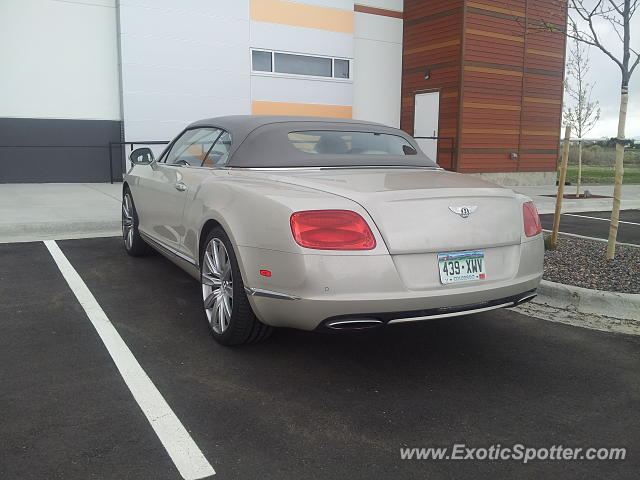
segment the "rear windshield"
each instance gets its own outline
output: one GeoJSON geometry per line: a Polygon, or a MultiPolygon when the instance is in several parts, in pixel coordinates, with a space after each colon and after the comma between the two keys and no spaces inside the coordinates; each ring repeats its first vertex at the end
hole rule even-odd
{"type": "Polygon", "coordinates": [[[416,150],[405,139],[400,136],[385,133],[313,130],[315,131],[295,131],[288,134],[289,141],[297,150],[310,154],[343,155],[416,155],[416,150]]]}

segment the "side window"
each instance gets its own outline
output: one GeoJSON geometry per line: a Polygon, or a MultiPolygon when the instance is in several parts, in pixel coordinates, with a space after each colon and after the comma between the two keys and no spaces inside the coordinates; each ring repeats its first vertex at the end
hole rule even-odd
{"type": "Polygon", "coordinates": [[[182,136],[178,138],[168,153],[165,157],[166,164],[179,165],[201,166],[202,163],[212,145],[220,135],[221,130],[214,128],[200,128],[186,131],[182,136]]]}
{"type": "Polygon", "coordinates": [[[204,159],[202,166],[207,167],[220,167],[225,165],[228,159],[230,148],[231,150],[231,137],[229,133],[224,130],[204,159]]]}

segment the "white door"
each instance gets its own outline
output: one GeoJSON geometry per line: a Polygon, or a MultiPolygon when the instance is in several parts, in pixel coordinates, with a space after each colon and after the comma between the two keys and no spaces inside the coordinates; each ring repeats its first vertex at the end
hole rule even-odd
{"type": "MultiPolygon", "coordinates": [[[[437,90],[436,92],[415,94],[414,126],[414,137],[438,137],[439,99],[440,94],[437,90]]],[[[437,140],[427,139],[416,139],[424,153],[430,158],[435,161],[437,160],[437,140]]]]}

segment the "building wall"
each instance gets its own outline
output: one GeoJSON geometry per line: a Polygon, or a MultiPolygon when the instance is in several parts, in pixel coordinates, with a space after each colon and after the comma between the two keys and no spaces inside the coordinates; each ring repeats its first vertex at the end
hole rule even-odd
{"type": "Polygon", "coordinates": [[[118,147],[113,146],[113,159],[109,155],[109,142],[120,142],[121,122],[106,120],[53,119],[31,118],[0,118],[0,183],[97,182],[109,182],[113,171],[114,179],[121,178],[117,159],[119,151],[118,147]]]}
{"type": "Polygon", "coordinates": [[[413,135],[415,100],[415,94],[436,90],[440,92],[439,128],[438,135],[442,137],[454,137],[456,142],[453,149],[450,141],[440,141],[438,148],[438,163],[445,168],[455,168],[455,158],[452,159],[452,152],[457,148],[459,140],[460,95],[461,89],[461,56],[464,0],[453,0],[445,2],[427,2],[419,0],[405,0],[404,11],[404,27],[402,81],[401,128],[413,135]],[[425,72],[429,72],[429,78],[425,79],[425,72]]]}
{"type": "Polygon", "coordinates": [[[564,54],[565,44],[563,36],[546,32],[529,24],[543,17],[560,26],[566,23],[566,9],[553,0],[526,1],[522,0],[453,0],[447,3],[406,0],[405,7],[401,128],[413,133],[414,95],[423,91],[440,90],[440,136],[456,138],[452,161],[447,142],[441,141],[438,150],[438,162],[444,167],[463,172],[542,172],[554,170],[558,153],[562,102],[564,54]],[[424,73],[430,70],[430,79],[424,79],[424,73]]]}
{"type": "Polygon", "coordinates": [[[400,106],[402,73],[403,5],[402,0],[358,0],[354,7],[355,14],[354,49],[354,75],[353,118],[374,121],[396,127],[400,127],[400,106]]]}
{"type": "MultiPolygon", "coordinates": [[[[524,88],[522,102],[522,134],[521,138],[518,171],[555,171],[558,158],[562,116],[564,68],[565,63],[566,39],[561,35],[541,31],[533,28],[526,34],[524,64],[525,68],[524,79],[524,88]]],[[[534,3],[526,2],[526,15],[528,19],[535,20],[549,15],[557,26],[565,26],[567,19],[567,12],[560,2],[553,0],[539,0],[534,3]]]]}
{"type": "Polygon", "coordinates": [[[331,79],[272,73],[252,72],[251,79],[252,112],[258,114],[286,114],[356,118],[380,122],[388,125],[399,126],[402,43],[402,0],[361,0],[354,5],[353,0],[305,0],[301,1],[251,0],[251,47],[261,50],[347,59],[351,61],[350,79],[331,79]]]}
{"type": "Polygon", "coordinates": [[[249,0],[220,0],[212,1],[190,0],[121,0],[119,9],[123,115],[125,140],[130,141],[171,139],[188,124],[197,119],[233,114],[250,114],[249,41],[249,0]]]}
{"type": "Polygon", "coordinates": [[[544,18],[560,25],[566,23],[565,10],[555,0],[539,0],[533,3],[522,0],[482,0],[478,2],[467,1],[465,9],[462,108],[460,150],[457,169],[464,172],[539,172],[555,170],[558,153],[562,102],[565,42],[563,36],[543,31],[527,22],[544,18]]]}
{"type": "MultiPolygon", "coordinates": [[[[307,0],[303,1],[251,0],[250,44],[252,48],[269,51],[345,59],[352,62],[354,56],[353,27],[353,0],[307,0]]],[[[351,118],[353,101],[353,80],[315,77],[279,73],[251,72],[251,90],[252,114],[281,114],[323,116],[351,118]]]]}
{"type": "MultiPolygon", "coordinates": [[[[443,167],[466,172],[537,172],[554,170],[557,155],[561,114],[564,37],[525,27],[528,19],[548,18],[562,26],[567,12],[554,0],[449,0],[445,2],[414,0],[138,0],[0,0],[0,167],[0,182],[37,181],[109,181],[109,142],[171,139],[189,123],[197,119],[232,114],[286,114],[343,117],[375,121],[413,131],[415,94],[436,90],[440,93],[439,136],[455,138],[454,143],[439,142],[438,161],[443,167]],[[349,63],[350,78],[321,77],[252,71],[252,49],[325,57],[349,63]]],[[[117,179],[121,166],[114,166],[117,179]]]]}
{"type": "Polygon", "coordinates": [[[108,142],[120,140],[120,106],[119,97],[115,0],[84,0],[80,2],[64,2],[49,0],[1,0],[0,5],[0,174],[0,182],[91,181],[109,181],[108,142]]]}

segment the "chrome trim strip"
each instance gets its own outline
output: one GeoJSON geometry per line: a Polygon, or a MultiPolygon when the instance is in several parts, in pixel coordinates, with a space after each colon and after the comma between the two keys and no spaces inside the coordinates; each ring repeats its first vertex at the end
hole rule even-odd
{"type": "Polygon", "coordinates": [[[342,169],[416,169],[439,170],[444,170],[443,168],[432,166],[388,165],[361,165],[359,166],[321,166],[279,167],[225,167],[226,169],[230,169],[240,171],[246,170],[251,171],[273,171],[304,170],[316,171],[342,169]]]}
{"type": "Polygon", "coordinates": [[[278,292],[268,290],[260,289],[245,287],[245,290],[248,296],[259,296],[278,299],[291,300],[300,300],[300,297],[298,297],[278,292]]]}
{"type": "Polygon", "coordinates": [[[366,165],[352,166],[346,165],[348,166],[328,166],[318,167],[322,170],[333,170],[356,169],[402,169],[435,170],[441,170],[440,168],[433,166],[422,166],[400,165],[366,165]]]}
{"type": "Polygon", "coordinates": [[[171,254],[187,262],[196,267],[198,267],[198,265],[194,260],[187,256],[166,245],[144,233],[141,231],[139,231],[140,235],[145,241],[149,242],[171,254]]]}
{"type": "Polygon", "coordinates": [[[320,170],[320,167],[312,167],[314,166],[306,167],[301,167],[226,167],[229,169],[236,171],[242,171],[246,170],[251,171],[275,171],[298,170],[320,170]]]}
{"type": "Polygon", "coordinates": [[[332,328],[338,327],[342,325],[365,324],[371,324],[371,326],[377,325],[381,325],[385,323],[380,320],[375,319],[370,319],[351,320],[333,321],[326,324],[327,327],[332,328]]]}
{"type": "Polygon", "coordinates": [[[414,321],[427,320],[459,316],[483,312],[500,308],[513,306],[517,303],[513,302],[507,302],[507,303],[486,307],[468,310],[449,313],[438,314],[426,316],[394,319],[389,321],[388,324],[410,322],[414,321]]]}

